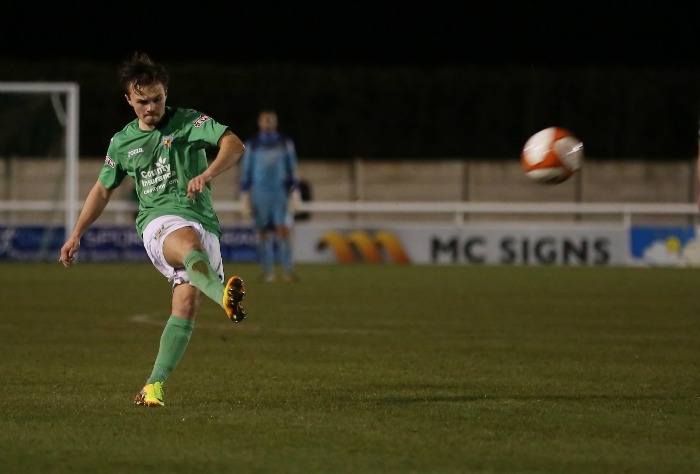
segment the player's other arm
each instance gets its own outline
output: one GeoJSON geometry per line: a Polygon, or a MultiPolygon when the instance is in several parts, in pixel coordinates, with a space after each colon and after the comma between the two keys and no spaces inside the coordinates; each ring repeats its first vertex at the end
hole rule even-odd
{"type": "Polygon", "coordinates": [[[110,200],[113,190],[106,188],[101,182],[97,181],[89,193],[86,199],[75,226],[70,236],[61,249],[61,254],[59,260],[67,268],[74,264],[74,256],[80,246],[80,239],[90,226],[97,220],[104,210],[110,200]]]}
{"type": "Polygon", "coordinates": [[[243,154],[245,147],[239,137],[230,130],[226,130],[219,140],[218,145],[218,152],[215,158],[204,172],[190,180],[188,184],[188,198],[194,198],[194,193],[203,191],[208,183],[215,177],[232,167],[239,161],[243,154]]]}

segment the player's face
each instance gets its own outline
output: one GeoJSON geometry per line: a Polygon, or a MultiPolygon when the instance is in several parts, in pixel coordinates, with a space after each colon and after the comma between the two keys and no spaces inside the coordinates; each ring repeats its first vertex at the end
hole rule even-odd
{"type": "Polygon", "coordinates": [[[153,130],[164,116],[167,93],[162,83],[155,83],[150,85],[134,88],[134,86],[130,87],[130,93],[125,97],[134,110],[138,118],[140,128],[146,130],[153,130]]]}
{"type": "Polygon", "coordinates": [[[270,132],[276,130],[277,126],[277,118],[276,114],[267,112],[269,113],[261,113],[258,119],[258,125],[260,130],[264,132],[270,132]]]}

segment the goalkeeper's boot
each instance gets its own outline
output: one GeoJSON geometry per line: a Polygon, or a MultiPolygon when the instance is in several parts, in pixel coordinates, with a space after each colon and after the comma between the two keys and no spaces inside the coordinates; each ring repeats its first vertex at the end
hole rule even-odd
{"type": "Polygon", "coordinates": [[[246,316],[242,303],[245,295],[245,289],[242,278],[238,276],[233,276],[228,281],[225,288],[222,305],[225,309],[226,313],[230,320],[236,323],[241,322],[246,316]]]}
{"type": "Polygon", "coordinates": [[[283,279],[286,282],[298,282],[300,279],[298,275],[297,275],[293,272],[289,272],[284,274],[283,279]]]}
{"type": "Polygon", "coordinates": [[[161,382],[154,382],[156,383],[146,385],[137,395],[134,402],[137,405],[152,407],[164,406],[164,396],[162,384],[161,382]]]}

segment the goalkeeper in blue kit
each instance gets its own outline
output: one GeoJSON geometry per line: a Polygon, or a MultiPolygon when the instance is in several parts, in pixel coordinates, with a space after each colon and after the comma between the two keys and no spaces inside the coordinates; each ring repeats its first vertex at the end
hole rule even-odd
{"type": "Polygon", "coordinates": [[[171,283],[171,313],[163,331],[154,365],[143,389],[136,395],[135,404],[155,407],[164,405],[163,385],[184,354],[194,328],[195,318],[204,295],[221,305],[230,320],[237,323],[246,318],[242,303],[245,293],[242,277],[233,276],[225,280],[220,244],[221,231],[218,218],[213,208],[210,181],[235,165],[243,155],[245,145],[227,126],[196,110],[166,106],[169,76],[165,68],[143,53],[135,53],[122,63],[118,71],[118,78],[127,102],[138,116],[112,137],[103,166],[97,180],[86,199],[73,231],[61,249],[60,262],[67,268],[73,266],[82,236],[99,217],[109,202],[113,192],[128,176],[134,180],[139,203],[135,225],[151,262],[171,283]],[[205,149],[218,146],[216,157],[209,164],[205,149]]]}
{"type": "Polygon", "coordinates": [[[292,139],[277,131],[278,119],[276,112],[272,110],[264,110],[259,113],[258,120],[259,133],[246,141],[240,177],[240,194],[241,208],[244,215],[252,217],[257,232],[260,257],[264,281],[271,282],[276,279],[274,268],[276,261],[276,249],[282,271],[284,281],[296,281],[298,278],[294,271],[292,240],[292,230],[294,213],[301,202],[300,184],[297,174],[298,157],[292,139]]]}

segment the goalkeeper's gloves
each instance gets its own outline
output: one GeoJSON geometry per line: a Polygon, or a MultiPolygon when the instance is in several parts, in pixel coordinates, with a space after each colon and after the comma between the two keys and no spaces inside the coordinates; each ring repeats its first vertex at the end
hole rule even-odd
{"type": "Polygon", "coordinates": [[[302,203],[302,199],[300,189],[297,187],[293,187],[288,200],[288,211],[293,215],[298,211],[302,203]]]}
{"type": "Polygon", "coordinates": [[[252,208],[250,198],[250,192],[241,192],[239,196],[240,210],[241,216],[246,219],[250,218],[252,214],[252,208]]]}

